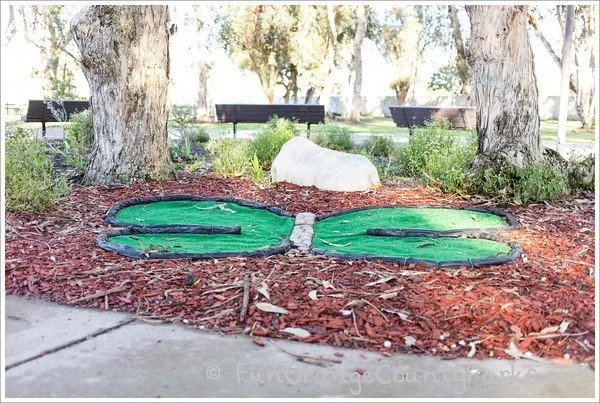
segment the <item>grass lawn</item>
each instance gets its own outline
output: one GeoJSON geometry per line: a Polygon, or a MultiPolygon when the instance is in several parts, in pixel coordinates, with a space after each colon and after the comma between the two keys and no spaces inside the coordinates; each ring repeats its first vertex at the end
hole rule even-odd
{"type": "MultiPolygon", "coordinates": [[[[367,133],[383,135],[403,135],[408,136],[409,129],[402,127],[396,127],[391,118],[379,117],[365,117],[357,124],[353,124],[348,121],[342,119],[330,122],[328,124],[346,128],[352,133],[367,133]]],[[[580,121],[567,121],[567,141],[576,142],[595,142],[595,135],[593,131],[584,131],[580,129],[580,121]]],[[[541,136],[543,140],[555,140],[558,122],[555,120],[548,120],[546,121],[541,121],[541,136]]],[[[197,125],[206,130],[214,130],[233,131],[233,124],[229,123],[202,123],[197,125]]],[[[260,123],[241,123],[237,125],[237,130],[259,130],[265,125],[260,123]]],[[[316,133],[325,130],[325,125],[311,125],[311,131],[316,133]]],[[[307,126],[304,124],[297,124],[296,126],[299,131],[305,131],[307,126]]]]}
{"type": "MultiPolygon", "coordinates": [[[[341,119],[327,123],[346,128],[352,133],[366,133],[382,135],[401,135],[408,136],[408,128],[404,128],[396,127],[391,118],[381,117],[365,117],[357,124],[353,124],[345,120],[341,119]]],[[[579,128],[581,124],[579,121],[567,121],[567,141],[574,142],[595,142],[595,133],[592,131],[584,131],[579,128]]],[[[541,121],[541,128],[540,128],[542,140],[555,140],[558,123],[556,120],[541,121]]],[[[200,123],[194,125],[207,130],[214,130],[233,131],[233,124],[229,123],[200,123]]],[[[259,130],[264,127],[264,123],[241,123],[237,125],[237,130],[250,130],[254,131],[259,130]]],[[[36,122],[30,123],[23,123],[24,128],[29,128],[35,130],[41,130],[41,124],[36,122]]],[[[311,131],[316,133],[325,130],[325,125],[311,125],[311,131]]],[[[47,123],[47,127],[65,127],[69,123],[61,122],[47,123]]],[[[297,124],[296,126],[299,131],[305,131],[307,126],[304,124],[297,124]]],[[[22,122],[19,120],[10,123],[22,122]]],[[[173,121],[169,123],[174,127],[173,121]]]]}

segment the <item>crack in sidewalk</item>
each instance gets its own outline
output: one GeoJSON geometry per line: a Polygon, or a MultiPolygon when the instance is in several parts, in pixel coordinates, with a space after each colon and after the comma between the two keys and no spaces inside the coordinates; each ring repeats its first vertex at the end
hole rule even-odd
{"type": "Polygon", "coordinates": [[[9,365],[5,366],[5,372],[11,369],[24,364],[54,353],[73,346],[81,343],[101,335],[112,331],[136,321],[136,318],[132,318],[123,321],[111,327],[101,329],[90,334],[53,348],[42,352],[36,355],[16,362],[9,365]]]}

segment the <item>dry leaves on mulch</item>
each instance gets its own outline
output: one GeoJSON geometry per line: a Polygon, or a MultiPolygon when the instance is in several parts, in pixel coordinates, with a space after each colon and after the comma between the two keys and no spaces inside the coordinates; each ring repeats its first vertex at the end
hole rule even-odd
{"type": "Polygon", "coordinates": [[[574,200],[508,208],[517,218],[521,227],[502,236],[520,242],[528,257],[510,264],[474,269],[468,267],[444,270],[379,262],[347,261],[301,254],[295,251],[266,258],[233,258],[213,260],[135,260],[106,252],[94,246],[97,234],[109,230],[102,217],[113,203],[130,198],[175,193],[232,196],[274,205],[293,213],[308,211],[319,214],[358,206],[389,204],[472,205],[484,201],[443,194],[434,189],[416,186],[386,186],[372,193],[335,193],[283,184],[264,189],[249,181],[185,177],[181,182],[147,183],[113,189],[100,186],[78,188],[53,211],[35,214],[7,214],[5,292],[67,304],[133,313],[141,320],[153,322],[181,322],[234,334],[247,330],[260,341],[262,336],[297,339],[308,342],[383,351],[438,355],[447,359],[470,356],[510,358],[516,351],[536,357],[590,362],[594,360],[594,278],[589,275],[594,266],[594,194],[574,200]],[[243,323],[239,322],[246,274],[249,280],[249,305],[243,323]],[[288,311],[284,315],[259,308],[263,302],[288,311]]]}

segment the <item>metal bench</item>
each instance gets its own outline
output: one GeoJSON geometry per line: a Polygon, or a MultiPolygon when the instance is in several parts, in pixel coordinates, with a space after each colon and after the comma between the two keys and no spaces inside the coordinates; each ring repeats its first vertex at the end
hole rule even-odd
{"type": "Polygon", "coordinates": [[[397,127],[408,127],[411,136],[413,133],[413,127],[423,126],[428,122],[447,120],[450,124],[452,128],[472,130],[476,129],[476,107],[461,106],[455,107],[439,107],[417,106],[390,106],[389,108],[394,122],[397,127]]]}
{"type": "Polygon", "coordinates": [[[55,122],[68,121],[73,113],[84,111],[90,107],[90,102],[86,100],[29,100],[27,111],[25,115],[23,115],[21,119],[26,122],[42,122],[42,136],[45,137],[46,131],[46,122],[55,122]]]}
{"type": "Polygon", "coordinates": [[[233,123],[233,132],[235,137],[236,131],[236,127],[238,123],[266,123],[275,116],[288,119],[307,124],[308,133],[310,130],[310,124],[324,123],[325,117],[324,106],[315,104],[215,104],[217,121],[221,123],[233,123]]]}

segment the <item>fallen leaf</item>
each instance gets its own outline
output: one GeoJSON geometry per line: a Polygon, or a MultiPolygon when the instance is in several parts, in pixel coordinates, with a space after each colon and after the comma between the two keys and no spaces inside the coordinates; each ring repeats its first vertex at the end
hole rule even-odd
{"type": "Polygon", "coordinates": [[[317,291],[315,290],[308,292],[308,295],[311,300],[316,301],[318,299],[317,296],[317,291]]]}
{"type": "Polygon", "coordinates": [[[559,333],[564,333],[566,331],[568,326],[569,326],[570,322],[566,320],[563,320],[559,326],[558,329],[559,333]]]}
{"type": "Polygon", "coordinates": [[[371,286],[379,284],[388,282],[396,278],[395,276],[392,276],[388,277],[382,278],[376,281],[367,284],[364,286],[371,286]]]}
{"type": "Polygon", "coordinates": [[[559,329],[559,327],[557,326],[550,326],[552,327],[547,327],[543,329],[539,332],[539,335],[542,335],[556,333],[559,329]]]}
{"type": "Polygon", "coordinates": [[[346,295],[337,293],[335,294],[331,294],[327,295],[328,297],[339,298],[345,298],[345,296],[346,295]]]}
{"type": "Polygon", "coordinates": [[[292,334],[301,338],[309,337],[311,334],[306,329],[288,327],[283,329],[282,328],[281,332],[292,334]]]}
{"type": "Polygon", "coordinates": [[[337,352],[333,354],[337,357],[343,357],[344,355],[344,354],[340,352],[337,352]]]}
{"type": "Polygon", "coordinates": [[[523,336],[521,329],[516,325],[513,325],[509,328],[515,333],[515,337],[518,339],[522,338],[523,336]]]}
{"type": "Polygon", "coordinates": [[[466,357],[468,357],[470,358],[474,356],[476,352],[476,343],[474,342],[469,342],[470,350],[466,357]]]}
{"type": "Polygon", "coordinates": [[[417,340],[412,336],[404,336],[405,344],[406,346],[410,347],[414,345],[415,345],[417,340]]]}
{"type": "Polygon", "coordinates": [[[262,338],[258,337],[253,337],[252,341],[256,344],[262,347],[266,346],[262,338]]]}
{"type": "Polygon", "coordinates": [[[387,300],[388,299],[390,299],[395,297],[399,294],[396,292],[391,292],[393,293],[388,293],[379,295],[379,298],[387,300]]]}
{"type": "Polygon", "coordinates": [[[335,289],[331,283],[327,280],[323,280],[325,281],[322,281],[322,284],[325,289],[329,288],[331,289],[335,289]]]}
{"type": "Polygon", "coordinates": [[[264,282],[262,282],[260,286],[255,289],[261,294],[268,300],[270,300],[270,295],[269,293],[267,284],[264,282]]]}
{"type": "Polygon", "coordinates": [[[285,314],[289,313],[288,311],[283,308],[274,305],[269,303],[268,303],[261,302],[256,304],[256,308],[262,311],[267,312],[283,314],[285,314]]]}
{"type": "Polygon", "coordinates": [[[361,375],[364,375],[367,371],[365,369],[359,368],[357,368],[353,371],[361,375]]]}

